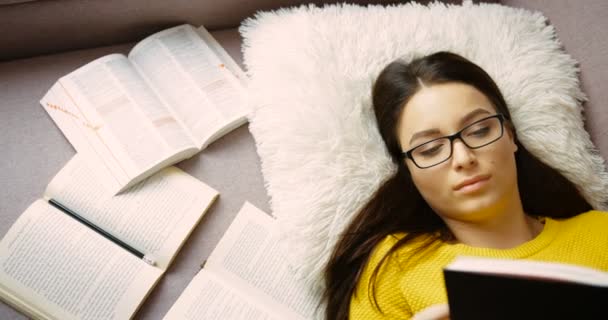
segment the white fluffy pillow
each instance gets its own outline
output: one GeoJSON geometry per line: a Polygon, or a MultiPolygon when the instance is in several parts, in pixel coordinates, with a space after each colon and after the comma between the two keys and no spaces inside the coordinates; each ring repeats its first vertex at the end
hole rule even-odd
{"type": "Polygon", "coordinates": [[[462,7],[436,3],[425,6],[413,3],[386,7],[380,6],[333,5],[324,7],[307,6],[260,13],[244,22],[240,30],[244,40],[244,60],[250,80],[250,93],[253,110],[250,120],[250,129],[255,139],[273,211],[281,225],[288,256],[304,277],[321,285],[322,270],[340,233],[356,212],[394,169],[380,137],[371,111],[371,84],[383,67],[398,57],[410,58],[446,49],[464,56],[481,66],[493,77],[505,96],[521,141],[530,151],[560,171],[580,188],[586,199],[596,208],[605,209],[608,198],[608,177],[601,159],[583,126],[581,103],[585,98],[579,87],[576,62],[562,50],[553,28],[541,13],[490,4],[474,5],[468,1],[462,7]]]}

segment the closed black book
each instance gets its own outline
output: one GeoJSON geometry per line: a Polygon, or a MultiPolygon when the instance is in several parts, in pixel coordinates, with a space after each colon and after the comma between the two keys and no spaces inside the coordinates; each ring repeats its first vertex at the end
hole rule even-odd
{"type": "Polygon", "coordinates": [[[608,273],[585,267],[549,262],[465,257],[460,257],[444,269],[444,275],[451,320],[508,319],[608,319],[608,273]]]}

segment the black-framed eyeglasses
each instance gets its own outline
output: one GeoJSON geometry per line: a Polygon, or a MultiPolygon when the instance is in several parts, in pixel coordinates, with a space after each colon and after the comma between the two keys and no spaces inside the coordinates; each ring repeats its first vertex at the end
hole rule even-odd
{"type": "Polygon", "coordinates": [[[432,167],[440,164],[446,161],[452,156],[453,150],[453,140],[460,139],[464,145],[471,149],[477,149],[488,145],[500,139],[503,135],[505,118],[503,114],[496,114],[491,116],[481,119],[469,125],[452,135],[437,138],[414,147],[407,151],[403,152],[404,158],[409,158],[419,168],[423,169],[432,167]]]}

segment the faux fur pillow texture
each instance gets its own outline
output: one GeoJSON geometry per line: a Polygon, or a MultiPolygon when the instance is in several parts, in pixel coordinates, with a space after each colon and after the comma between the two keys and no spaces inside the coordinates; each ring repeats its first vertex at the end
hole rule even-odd
{"type": "Polygon", "coordinates": [[[340,233],[375,190],[395,169],[389,158],[378,132],[371,107],[371,85],[381,69],[396,58],[409,59],[442,50],[452,51],[466,57],[484,68],[498,84],[508,103],[521,143],[538,157],[561,172],[578,186],[584,196],[596,209],[607,209],[608,175],[604,168],[604,161],[597,152],[584,128],[581,103],[586,98],[579,86],[577,63],[562,49],[554,29],[542,14],[495,4],[474,4],[467,2],[461,5],[411,3],[389,6],[330,5],[321,7],[310,5],[259,13],[241,24],[240,31],[244,39],[244,62],[250,79],[249,92],[253,111],[250,117],[250,129],[255,139],[272,210],[279,222],[286,252],[299,274],[322,287],[322,270],[340,233]]]}

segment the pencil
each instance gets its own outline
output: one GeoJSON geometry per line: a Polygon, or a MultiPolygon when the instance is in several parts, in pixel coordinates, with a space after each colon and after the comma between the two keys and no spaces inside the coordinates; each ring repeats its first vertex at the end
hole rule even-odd
{"type": "Polygon", "coordinates": [[[109,233],[98,227],[79,215],[74,212],[57,201],[53,199],[49,199],[48,202],[53,206],[58,209],[62,211],[76,220],[87,226],[94,231],[128,251],[139,258],[144,259],[144,254],[120,240],[109,233]]]}

